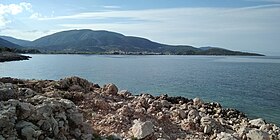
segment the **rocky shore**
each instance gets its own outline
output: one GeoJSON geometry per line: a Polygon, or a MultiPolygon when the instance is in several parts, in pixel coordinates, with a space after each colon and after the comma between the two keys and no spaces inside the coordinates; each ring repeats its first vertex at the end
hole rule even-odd
{"type": "Polygon", "coordinates": [[[170,97],[166,95],[158,96],[153,96],[149,94],[133,95],[129,92],[125,90],[119,91],[116,85],[112,84],[107,84],[102,87],[79,77],[70,77],[58,81],[48,80],[25,80],[9,78],[0,78],[0,140],[5,139],[13,140],[16,139],[25,139],[29,140],[36,139],[42,140],[61,139],[82,139],[88,140],[95,139],[100,140],[105,139],[109,140],[126,139],[134,140],[138,139],[149,140],[187,140],[191,139],[236,140],[280,140],[280,128],[273,124],[267,123],[262,118],[252,120],[248,119],[245,114],[235,109],[223,108],[220,104],[215,102],[209,103],[197,98],[193,99],[189,99],[182,97],[170,97]]]}
{"type": "Polygon", "coordinates": [[[26,60],[30,60],[28,59],[32,57],[29,56],[26,56],[15,53],[9,52],[0,52],[0,62],[13,61],[26,60]]]}

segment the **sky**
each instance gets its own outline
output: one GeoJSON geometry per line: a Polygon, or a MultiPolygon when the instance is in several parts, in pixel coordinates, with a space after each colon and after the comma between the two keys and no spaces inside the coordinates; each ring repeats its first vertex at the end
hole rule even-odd
{"type": "Polygon", "coordinates": [[[213,46],[242,51],[261,53],[268,55],[275,55],[280,56],[280,0],[77,0],[15,0],[0,0],[0,35],[4,35],[27,40],[34,40],[46,35],[65,30],[80,29],[107,30],[121,33],[128,36],[135,36],[147,38],[153,41],[173,45],[191,45],[197,47],[213,46]]]}

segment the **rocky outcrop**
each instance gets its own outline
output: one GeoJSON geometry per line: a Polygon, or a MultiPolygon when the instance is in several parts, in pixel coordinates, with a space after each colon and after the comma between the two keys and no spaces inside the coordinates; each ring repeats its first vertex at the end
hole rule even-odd
{"type": "Polygon", "coordinates": [[[84,138],[91,139],[93,138],[91,129],[89,129],[90,124],[87,124],[83,119],[83,114],[79,110],[77,106],[71,101],[66,99],[59,99],[44,97],[46,96],[37,95],[31,98],[21,101],[19,100],[11,99],[7,101],[1,101],[0,108],[1,108],[0,115],[0,136],[7,139],[12,139],[14,138],[31,140],[34,139],[84,139],[84,138]]]}
{"type": "Polygon", "coordinates": [[[0,52],[0,62],[13,61],[26,60],[30,60],[28,59],[32,57],[29,56],[26,56],[10,52],[0,52]]]}
{"type": "Polygon", "coordinates": [[[250,120],[245,114],[235,109],[223,108],[220,104],[215,102],[211,103],[205,102],[199,98],[189,99],[182,97],[169,97],[168,95],[154,96],[148,94],[132,95],[129,91],[125,90],[118,91],[117,85],[112,84],[108,84],[101,87],[86,80],[78,77],[69,77],[58,81],[46,80],[24,80],[9,78],[0,78],[0,139],[132,139],[155,140],[209,139],[224,140],[244,140],[248,139],[257,140],[276,140],[280,139],[280,128],[273,124],[268,123],[261,119],[250,120]]]}

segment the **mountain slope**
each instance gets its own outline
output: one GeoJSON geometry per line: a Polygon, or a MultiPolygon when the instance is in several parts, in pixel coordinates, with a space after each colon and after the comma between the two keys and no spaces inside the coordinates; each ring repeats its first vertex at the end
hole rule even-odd
{"type": "MultiPolygon", "coordinates": [[[[169,52],[175,52],[173,48],[169,45],[162,44],[150,41],[148,39],[130,36],[126,36],[118,33],[106,31],[96,31],[85,29],[81,30],[73,30],[60,32],[40,38],[32,42],[32,47],[48,51],[76,52],[108,52],[112,51],[135,52],[150,52],[161,53],[162,51],[169,52]]],[[[185,46],[180,49],[183,51],[195,50],[196,48],[189,46],[185,46]]]]}
{"type": "Polygon", "coordinates": [[[196,48],[191,46],[185,45],[168,45],[159,43],[143,38],[131,36],[126,36],[119,33],[102,30],[95,31],[87,29],[80,30],[71,30],[59,32],[46,36],[40,38],[33,41],[20,40],[10,37],[4,37],[14,43],[17,43],[29,48],[38,49],[46,53],[85,53],[120,54],[164,54],[187,55],[258,55],[260,54],[246,53],[235,51],[228,50],[220,48],[212,47],[206,47],[196,48]]]}
{"type": "Polygon", "coordinates": [[[5,47],[12,48],[21,49],[24,48],[18,45],[8,41],[4,39],[0,38],[0,47],[5,47]]]}
{"type": "Polygon", "coordinates": [[[31,42],[31,41],[24,40],[11,37],[7,36],[0,36],[0,38],[1,38],[8,41],[21,46],[29,46],[31,42]]]}

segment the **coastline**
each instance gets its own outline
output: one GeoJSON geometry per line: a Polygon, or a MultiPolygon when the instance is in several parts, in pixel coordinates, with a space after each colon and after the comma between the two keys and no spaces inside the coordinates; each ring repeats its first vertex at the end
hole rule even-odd
{"type": "Polygon", "coordinates": [[[263,119],[250,120],[245,114],[235,109],[223,108],[220,104],[215,102],[211,103],[205,102],[199,98],[189,99],[182,97],[169,97],[168,95],[154,96],[149,94],[133,95],[129,92],[125,90],[119,91],[116,85],[112,84],[107,84],[102,87],[79,77],[70,77],[58,81],[48,80],[25,80],[9,78],[0,78],[0,100],[1,116],[7,116],[0,119],[3,125],[0,129],[0,137],[7,138],[11,137],[24,138],[68,138],[84,139],[113,137],[117,139],[132,138],[151,140],[162,139],[170,140],[177,139],[245,139],[249,138],[254,139],[280,139],[280,128],[273,124],[266,123],[263,119]],[[30,133],[23,133],[29,130],[30,133]],[[15,127],[7,127],[11,125],[15,127]]]}
{"type": "Polygon", "coordinates": [[[28,59],[32,57],[28,56],[27,56],[15,53],[9,52],[0,52],[0,62],[4,62],[15,61],[26,60],[30,60],[28,59]]]}

